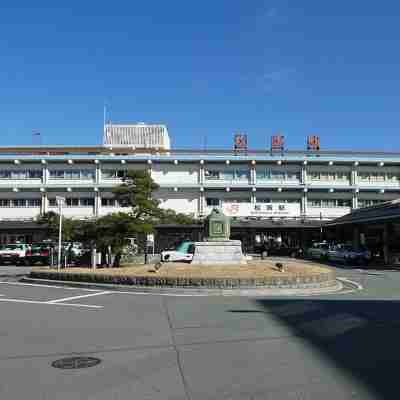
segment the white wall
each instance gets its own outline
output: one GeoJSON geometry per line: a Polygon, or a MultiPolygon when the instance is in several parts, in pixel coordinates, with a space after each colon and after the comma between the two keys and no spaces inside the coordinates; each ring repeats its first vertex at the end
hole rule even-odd
{"type": "Polygon", "coordinates": [[[199,192],[195,191],[181,191],[175,192],[172,190],[161,190],[155,193],[155,198],[161,201],[160,207],[166,209],[170,208],[179,213],[192,214],[197,216],[198,212],[199,200],[199,192]]]}
{"type": "Polygon", "coordinates": [[[176,165],[172,163],[153,163],[152,168],[152,177],[155,182],[161,185],[164,184],[173,184],[178,186],[188,184],[197,184],[199,179],[199,172],[200,166],[196,164],[182,163],[176,165]]]}

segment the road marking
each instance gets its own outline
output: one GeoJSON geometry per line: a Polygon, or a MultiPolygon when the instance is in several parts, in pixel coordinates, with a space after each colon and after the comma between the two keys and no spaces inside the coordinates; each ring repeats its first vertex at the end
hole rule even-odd
{"type": "Polygon", "coordinates": [[[0,302],[20,303],[35,304],[54,305],[61,306],[79,307],[86,308],[97,308],[95,309],[105,308],[102,306],[94,305],[78,304],[80,303],[75,304],[63,303],[55,303],[39,301],[29,300],[16,299],[8,298],[2,298],[1,297],[0,302]]]}
{"type": "Polygon", "coordinates": [[[102,292],[98,292],[85,295],[83,295],[71,297],[64,298],[53,300],[47,302],[45,303],[51,304],[62,303],[66,301],[84,298],[102,295],[111,293],[108,291],[104,291],[102,292]]]}
{"type": "Polygon", "coordinates": [[[336,279],[343,282],[356,286],[357,290],[363,290],[363,286],[357,282],[351,280],[347,278],[341,277],[337,277],[336,279]]]}
{"type": "Polygon", "coordinates": [[[94,292],[98,292],[98,289],[81,288],[77,287],[72,287],[60,286],[52,285],[38,284],[30,283],[16,282],[12,282],[0,281],[0,284],[14,285],[17,286],[29,286],[38,287],[55,288],[69,290],[77,290],[94,292]]]}

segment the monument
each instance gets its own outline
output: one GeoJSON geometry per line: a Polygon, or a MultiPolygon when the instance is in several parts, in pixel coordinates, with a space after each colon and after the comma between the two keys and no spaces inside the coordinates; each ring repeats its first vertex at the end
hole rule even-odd
{"type": "Polygon", "coordinates": [[[224,215],[220,209],[214,208],[209,216],[205,219],[205,227],[206,237],[204,242],[195,242],[195,250],[191,264],[197,265],[224,264],[234,264],[243,265],[247,264],[246,260],[243,254],[240,240],[230,240],[230,218],[224,215]]]}

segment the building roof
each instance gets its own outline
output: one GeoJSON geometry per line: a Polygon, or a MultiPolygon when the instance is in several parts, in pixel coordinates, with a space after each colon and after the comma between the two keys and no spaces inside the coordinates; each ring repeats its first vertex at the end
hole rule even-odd
{"type": "Polygon", "coordinates": [[[400,218],[400,199],[396,199],[391,201],[385,202],[378,205],[363,208],[355,210],[350,213],[336,219],[325,224],[327,226],[331,226],[349,224],[362,223],[373,222],[383,220],[391,219],[400,218]]]}

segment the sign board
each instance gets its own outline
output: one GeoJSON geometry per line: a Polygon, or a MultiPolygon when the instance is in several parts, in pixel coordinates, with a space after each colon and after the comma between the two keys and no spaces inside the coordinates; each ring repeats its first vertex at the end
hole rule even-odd
{"type": "Polygon", "coordinates": [[[65,203],[65,198],[60,196],[56,196],[56,202],[59,207],[63,206],[65,203]]]}
{"type": "Polygon", "coordinates": [[[246,152],[247,150],[247,135],[245,134],[236,134],[234,137],[234,150],[237,152],[242,152],[240,151],[246,152]]]}
{"type": "Polygon", "coordinates": [[[276,151],[283,151],[284,149],[284,136],[280,135],[275,135],[271,137],[271,152],[276,151]]]}
{"type": "Polygon", "coordinates": [[[312,135],[307,137],[307,150],[317,151],[320,150],[320,140],[319,136],[316,136],[312,135]]]}
{"type": "Polygon", "coordinates": [[[278,218],[282,217],[291,218],[296,217],[300,217],[301,213],[300,207],[300,203],[230,203],[223,203],[222,208],[224,214],[230,217],[262,217],[267,218],[274,217],[278,218]]]}
{"type": "Polygon", "coordinates": [[[154,243],[154,234],[147,234],[147,242],[154,243]]]}

